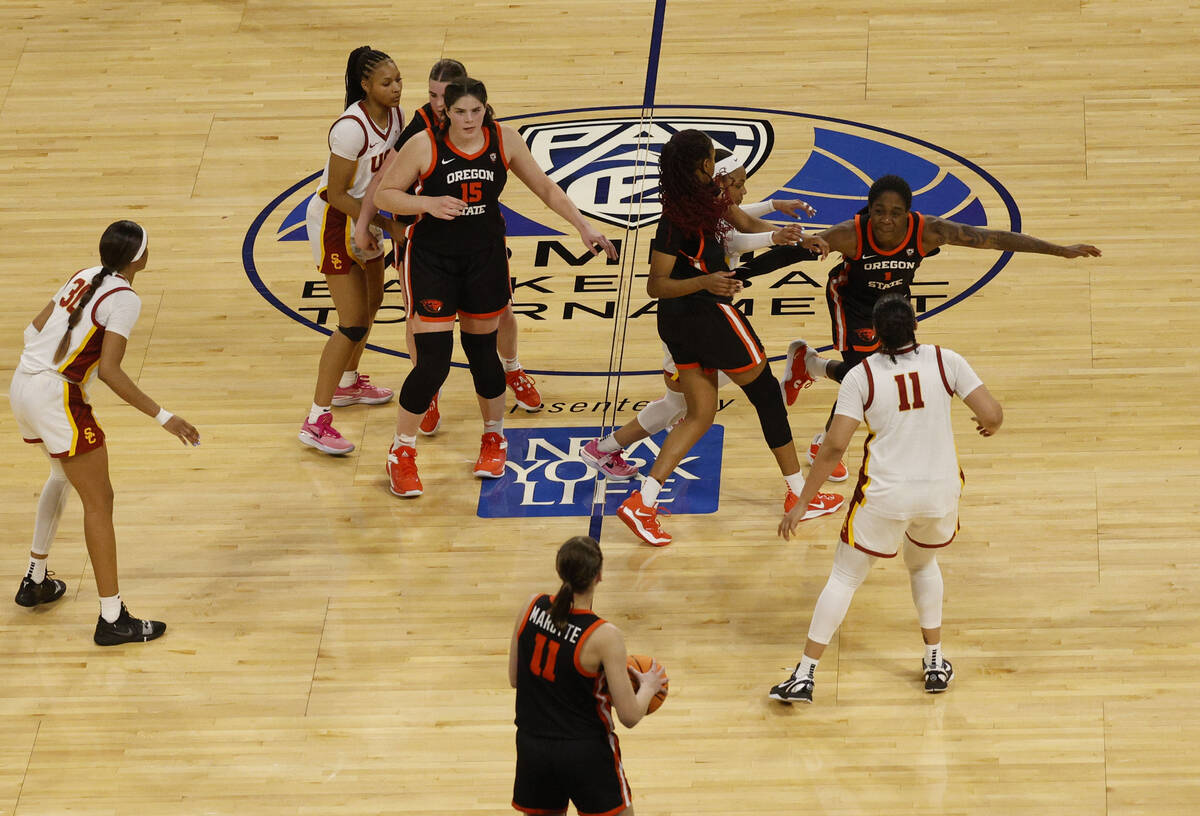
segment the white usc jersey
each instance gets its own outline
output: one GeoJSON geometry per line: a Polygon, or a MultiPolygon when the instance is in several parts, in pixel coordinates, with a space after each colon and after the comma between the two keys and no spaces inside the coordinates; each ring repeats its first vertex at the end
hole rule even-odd
{"type": "MultiPolygon", "coordinates": [[[[352,183],[347,192],[353,198],[362,198],[373,175],[381,169],[389,151],[395,144],[400,134],[403,114],[398,108],[388,108],[388,127],[381,131],[367,112],[364,101],[350,106],[331,126],[328,138],[329,147],[332,154],[357,163],[352,183]]],[[[329,169],[328,161],[318,186],[318,194],[323,200],[328,185],[329,169]]]]}
{"type": "Polygon", "coordinates": [[[895,363],[884,353],[873,354],[847,374],[840,389],[835,412],[867,423],[868,435],[853,508],[864,505],[880,517],[899,519],[943,516],[956,510],[962,482],[951,422],[951,404],[955,393],[963,399],[983,383],[959,353],[932,345],[922,345],[895,357],[895,363]]]}
{"type": "Polygon", "coordinates": [[[54,356],[68,323],[69,318],[101,267],[93,267],[77,273],[54,294],[51,314],[39,333],[30,325],[25,332],[25,345],[17,370],[27,374],[51,373],[64,380],[86,386],[95,374],[105,333],[110,330],[127,338],[140,314],[141,301],[128,282],[118,274],[107,275],[84,308],[85,312],[72,330],[67,353],[58,363],[54,363],[54,356]]]}

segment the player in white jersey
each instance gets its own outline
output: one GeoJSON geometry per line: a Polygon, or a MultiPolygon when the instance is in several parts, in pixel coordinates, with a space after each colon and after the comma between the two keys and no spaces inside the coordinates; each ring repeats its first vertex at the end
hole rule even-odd
{"type": "MultiPolygon", "coordinates": [[[[817,600],[801,661],[788,679],[771,689],[769,697],[784,702],[812,702],[816,665],[846,614],[854,594],[877,558],[895,558],[901,541],[925,648],[923,664],[926,692],[944,692],[953,678],[953,667],[941,654],[943,580],[935,553],[952,542],[958,528],[958,503],[962,482],[951,423],[951,403],[957,394],[973,412],[979,434],[990,437],[1001,426],[1003,410],[962,356],[941,347],[916,344],[916,315],[905,297],[889,294],[875,304],[872,320],[881,348],[847,373],[840,387],[834,418],[812,466],[800,499],[813,495],[843,455],[860,422],[867,422],[868,435],[858,482],[841,533],[830,578],[817,600]]],[[[795,510],[785,515],[779,533],[787,540],[802,519],[795,510]]]]}
{"type": "Polygon", "coordinates": [[[74,486],[83,504],[85,538],[100,597],[101,611],[93,639],[100,645],[147,641],[159,637],[165,630],[164,623],[133,618],[121,602],[118,586],[112,492],[103,433],[87,400],[87,387],[97,375],[122,399],[157,421],[185,443],[199,444],[199,434],[189,422],[168,412],[138,388],[121,367],[127,340],[140,312],[141,302],[132,287],[134,277],[148,262],[148,243],[145,230],[132,221],[117,221],[106,229],[100,241],[101,265],[73,274],[25,330],[23,351],[8,393],[20,432],[27,443],[39,444],[50,457],[51,472],[39,498],[29,567],[16,595],[15,603],[29,608],[61,598],[67,586],[46,571],[46,561],[64,506],[68,485],[74,486]]]}
{"type": "MultiPolygon", "coordinates": [[[[373,249],[359,248],[353,239],[354,221],[359,217],[362,198],[372,177],[380,169],[402,130],[403,115],[398,107],[403,83],[394,62],[384,53],[363,45],[349,55],[346,76],[346,109],[330,128],[328,138],[330,155],[315,195],[310,199],[307,212],[307,232],[315,266],[325,279],[338,316],[338,326],[330,335],[321,356],[312,407],[298,434],[301,442],[327,454],[346,454],[355,446],[333,428],[331,407],[355,404],[382,404],[392,399],[392,390],[372,385],[368,377],[357,372],[371,326],[383,301],[384,254],[377,240],[373,249]]],[[[402,227],[375,214],[372,227],[380,237],[382,227],[397,235],[402,227]]]]}

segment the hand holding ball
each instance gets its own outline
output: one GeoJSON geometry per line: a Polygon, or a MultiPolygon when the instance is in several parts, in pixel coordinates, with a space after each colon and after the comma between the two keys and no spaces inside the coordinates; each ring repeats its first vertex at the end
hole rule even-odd
{"type": "Polygon", "coordinates": [[[654,672],[661,673],[662,683],[660,690],[652,697],[647,709],[647,714],[655,712],[666,699],[668,692],[668,681],[663,666],[655,664],[651,657],[631,654],[627,659],[627,668],[635,694],[639,690],[642,680],[642,675],[654,672]]]}

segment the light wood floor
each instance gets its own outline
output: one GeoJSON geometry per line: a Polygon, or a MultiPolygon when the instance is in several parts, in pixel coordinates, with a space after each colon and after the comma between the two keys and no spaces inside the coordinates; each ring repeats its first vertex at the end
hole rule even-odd
{"type": "MultiPolygon", "coordinates": [[[[459,58],[486,81],[501,115],[641,103],[654,7],[650,2],[429,3],[45,0],[0,5],[0,215],[8,294],[0,308],[0,377],[16,363],[22,328],[67,274],[93,262],[97,237],[109,221],[128,216],[148,225],[155,263],[136,281],[145,305],[126,363],[145,390],[202,429],[203,446],[188,451],[97,385],[96,409],[110,437],[123,591],[134,613],[166,619],[170,632],[154,645],[101,650],[89,640],[98,605],[73,499],[50,558],[69,595],[38,612],[0,602],[0,814],[510,813],[514,731],[504,663],[512,617],[531,590],[554,590],[553,549],[586,519],[477,519],[478,488],[466,472],[480,433],[468,376],[456,368],[446,389],[444,432],[421,443],[425,497],[406,503],[388,496],[382,474],[395,408],[346,408],[337,423],[361,447],[343,461],[320,456],[296,442],[323,337],[274,310],[247,282],[240,250],[250,223],[276,195],[322,166],[349,49],[366,41],[393,54],[406,79],[405,107],[422,104],[427,67],[442,54],[459,58]]],[[[811,522],[793,544],[774,538],[781,489],[743,397],[728,410],[720,512],[669,519],[677,544],[650,552],[610,518],[597,610],[623,627],[632,650],[657,656],[671,671],[671,699],[622,742],[638,814],[1193,814],[1200,811],[1200,566],[1194,501],[1200,478],[1194,197],[1200,182],[1200,9],[1194,1],[1075,0],[780,4],[668,0],[657,102],[781,109],[869,123],[935,143],[986,168],[1014,195],[1027,232],[1061,243],[1094,242],[1105,256],[1090,262],[1020,255],[974,297],[922,324],[922,339],[963,351],[1005,405],[1007,425],[994,440],[976,438],[965,410],[955,418],[967,484],[960,537],[941,559],[946,579],[945,646],[959,673],[951,694],[930,698],[919,690],[920,642],[903,567],[883,563],[867,581],[818,671],[817,704],[800,709],[771,703],[765,693],[798,660],[812,606],[827,576],[840,516],[811,522]]],[[[45,465],[1,410],[0,512],[11,591],[18,585],[45,465]]],[[[608,323],[525,322],[521,358],[534,370],[562,361],[604,365],[608,323]]],[[[266,241],[264,274],[288,275],[291,294],[312,274],[306,245],[266,241]]],[[[828,340],[821,301],[808,320],[755,319],[773,349],[797,334],[828,340]]],[[[949,248],[920,274],[979,276],[996,254],[949,248]]],[[[546,400],[600,400],[603,378],[539,377],[546,400]]],[[[755,184],[761,194],[801,164],[807,147],[781,140],[755,184]]],[[[809,389],[791,416],[801,441],[822,423],[834,390],[809,389]]],[[[630,353],[641,368],[656,363],[652,322],[630,327],[630,353]]],[[[370,353],[364,369],[398,389],[408,361],[370,353]]],[[[510,206],[556,227],[564,225],[523,190],[511,189],[510,206]]],[[[656,377],[628,377],[621,389],[637,399],[658,396],[656,377]]],[[[594,422],[565,416],[514,416],[511,427],[594,422]]],[[[398,349],[400,326],[385,325],[374,339],[398,349]]]]}

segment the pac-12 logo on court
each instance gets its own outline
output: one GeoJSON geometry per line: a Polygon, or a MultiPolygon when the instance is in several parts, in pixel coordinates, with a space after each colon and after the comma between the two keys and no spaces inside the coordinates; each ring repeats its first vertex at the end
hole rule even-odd
{"type": "MultiPolygon", "coordinates": [[[[614,515],[621,502],[640,485],[638,478],[627,482],[597,481],[595,470],[578,458],[579,449],[602,434],[600,427],[548,428],[506,428],[508,444],[505,472],[502,478],[482,483],[477,514],[481,517],[587,516],[591,514],[596,490],[604,490],[605,515],[614,515]]],[[[714,424],[692,449],[664,485],[658,503],[674,513],[701,514],[717,512],[719,498],[723,436],[723,426],[714,424]]],[[[644,470],[652,464],[666,435],[665,430],[628,448],[624,455],[629,463],[644,470]]]]}
{"type": "MultiPolygon", "coordinates": [[[[746,202],[801,198],[815,207],[818,215],[801,223],[814,231],[852,218],[865,204],[871,181],[889,173],[903,176],[913,189],[913,210],[975,226],[1020,231],[1020,214],[1011,195],[993,176],[973,162],[931,142],[871,124],[789,111],[711,106],[655,106],[653,118],[641,119],[639,105],[536,113],[501,119],[521,134],[539,165],[588,216],[606,224],[605,231],[626,255],[624,274],[646,275],[649,238],[635,231],[659,220],[658,160],[663,144],[680,129],[698,128],[742,160],[747,169],[746,202]]],[[[658,375],[658,345],[652,340],[657,306],[637,281],[627,314],[618,302],[620,264],[588,253],[568,226],[513,180],[504,194],[514,309],[521,323],[545,329],[558,324],[607,332],[606,322],[627,318],[631,336],[652,338],[625,353],[623,374],[658,375]]],[[[325,279],[314,268],[306,246],[305,213],[320,174],[315,171],[271,200],[248,229],[243,248],[244,270],[257,291],[283,314],[311,329],[328,334],[338,321],[325,279]]],[[[799,329],[812,338],[829,331],[823,284],[836,260],[807,262],[756,278],[733,305],[752,319],[773,360],[778,360],[799,329]]],[[[912,287],[912,303],[923,320],[951,307],[980,290],[1010,260],[1010,252],[953,249],[923,264],[912,287]]],[[[389,273],[370,349],[405,357],[401,282],[389,273]]],[[[525,355],[533,375],[602,376],[608,374],[605,350],[582,344],[546,360],[525,355]]],[[[775,212],[767,219],[789,223],[792,218],[775,212]]]]}

